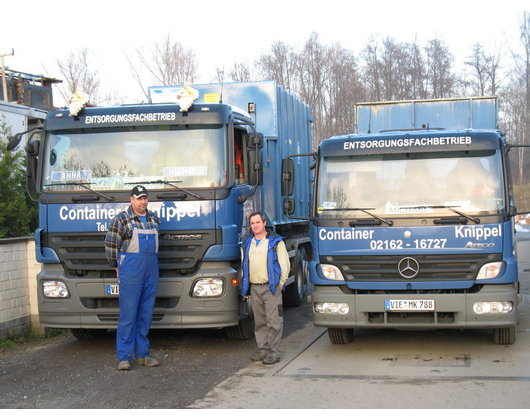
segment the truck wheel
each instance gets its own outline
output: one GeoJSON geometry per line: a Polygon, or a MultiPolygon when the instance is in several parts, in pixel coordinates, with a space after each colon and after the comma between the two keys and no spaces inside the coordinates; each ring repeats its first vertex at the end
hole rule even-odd
{"type": "Polygon", "coordinates": [[[493,336],[493,340],[495,344],[504,345],[509,345],[514,344],[515,340],[516,340],[515,327],[508,327],[504,328],[499,328],[494,330],[493,336]]]}
{"type": "Polygon", "coordinates": [[[100,339],[106,336],[108,330],[104,329],[70,329],[70,333],[76,338],[79,340],[91,340],[100,339]]]}
{"type": "Polygon", "coordinates": [[[305,249],[300,247],[295,258],[295,281],[284,289],[283,300],[285,306],[292,307],[298,307],[306,300],[307,290],[308,268],[308,264],[305,249]]]}
{"type": "Polygon", "coordinates": [[[254,337],[254,329],[255,325],[250,300],[246,300],[242,310],[240,308],[242,314],[246,314],[239,322],[237,326],[229,327],[225,328],[225,333],[229,339],[242,340],[246,340],[250,339],[254,337]]]}
{"type": "Polygon", "coordinates": [[[225,328],[226,335],[229,339],[240,340],[246,340],[250,339],[254,337],[254,323],[253,319],[249,316],[240,320],[238,326],[229,327],[225,328]]]}
{"type": "Polygon", "coordinates": [[[328,335],[332,344],[348,344],[353,340],[354,336],[354,329],[348,328],[328,328],[328,335]]]}

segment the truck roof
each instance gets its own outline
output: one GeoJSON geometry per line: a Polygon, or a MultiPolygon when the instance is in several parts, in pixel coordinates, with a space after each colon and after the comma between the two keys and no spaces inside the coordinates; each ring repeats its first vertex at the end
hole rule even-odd
{"type": "Polygon", "coordinates": [[[237,119],[248,122],[252,121],[248,114],[235,107],[225,104],[195,104],[188,113],[181,113],[179,105],[174,104],[144,104],[126,105],[111,107],[86,107],[76,116],[70,116],[67,108],[50,112],[45,123],[46,130],[63,130],[91,128],[160,125],[165,123],[173,125],[184,124],[226,124],[230,114],[235,114],[237,119]]]}

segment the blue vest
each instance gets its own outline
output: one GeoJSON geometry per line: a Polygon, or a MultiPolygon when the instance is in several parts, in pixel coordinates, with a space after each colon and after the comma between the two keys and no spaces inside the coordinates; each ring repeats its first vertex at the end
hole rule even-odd
{"type": "MultiPolygon", "coordinates": [[[[282,237],[275,235],[273,236],[269,234],[267,236],[269,240],[267,255],[267,268],[269,284],[269,289],[273,295],[280,282],[281,273],[281,269],[275,247],[282,239],[282,237]]],[[[253,236],[249,236],[244,242],[243,271],[242,285],[241,294],[244,296],[248,296],[250,291],[249,270],[249,252],[253,236]]]]}

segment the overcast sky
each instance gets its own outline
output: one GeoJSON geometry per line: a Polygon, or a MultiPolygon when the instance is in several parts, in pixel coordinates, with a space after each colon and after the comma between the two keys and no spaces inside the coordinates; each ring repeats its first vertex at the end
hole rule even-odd
{"type": "Polygon", "coordinates": [[[267,51],[273,43],[280,41],[299,49],[314,31],[318,34],[321,42],[327,45],[338,42],[358,56],[372,35],[384,37],[390,36],[401,42],[412,42],[416,36],[421,46],[432,37],[444,40],[460,64],[470,54],[471,46],[479,41],[486,46],[517,42],[520,10],[525,2],[519,1],[491,2],[496,8],[486,6],[484,1],[365,1],[372,7],[352,8],[360,2],[330,0],[282,1],[277,0],[259,1],[207,0],[191,2],[154,0],[139,2],[115,0],[78,2],[74,0],[60,3],[28,0],[21,2],[8,1],[1,6],[2,18],[0,25],[0,54],[9,54],[13,48],[16,55],[4,58],[7,68],[61,79],[56,63],[57,59],[65,59],[71,52],[86,48],[91,51],[90,61],[98,72],[103,88],[112,87],[133,100],[142,100],[141,92],[130,74],[124,52],[133,52],[135,47],[147,47],[171,34],[171,38],[194,50],[200,67],[201,83],[214,81],[216,68],[230,69],[235,61],[252,63],[262,53],[267,51]]]}

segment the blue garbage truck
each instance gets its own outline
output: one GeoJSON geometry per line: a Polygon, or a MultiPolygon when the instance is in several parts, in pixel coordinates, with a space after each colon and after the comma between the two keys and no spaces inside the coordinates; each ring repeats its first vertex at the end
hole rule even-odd
{"type": "MultiPolygon", "coordinates": [[[[306,298],[308,263],[311,247],[307,220],[285,217],[280,194],[281,160],[290,154],[310,152],[312,147],[312,119],[310,107],[273,81],[198,85],[193,87],[169,86],[149,88],[150,103],[109,107],[85,107],[75,116],[66,108],[49,112],[39,135],[27,140],[28,190],[39,195],[39,227],[35,234],[37,261],[43,265],[37,279],[39,314],[42,326],[69,329],[78,339],[92,339],[117,326],[119,311],[119,285],[115,273],[105,259],[104,237],[112,218],[130,205],[128,192],[139,183],[149,190],[149,209],[157,214],[161,221],[159,252],[160,280],[151,329],[224,328],[230,338],[245,339],[253,337],[253,322],[248,301],[240,298],[240,244],[248,228],[248,217],[254,210],[265,213],[268,226],[285,239],[292,267],[284,295],[285,305],[299,305],[306,298]],[[176,94],[183,89],[198,91],[196,101],[186,110],[178,104],[176,94]]],[[[308,187],[301,189],[297,198],[302,206],[310,206],[310,169],[299,164],[298,173],[308,187]]],[[[12,140],[11,148],[20,140],[12,140]]]]}
{"type": "MultiPolygon", "coordinates": [[[[321,142],[316,153],[314,194],[311,213],[313,254],[309,269],[314,291],[312,298],[314,325],[327,328],[332,344],[346,344],[354,338],[354,329],[491,329],[496,344],[511,344],[515,341],[520,298],[513,218],[517,212],[514,201],[508,153],[510,146],[497,127],[498,106],[496,98],[464,98],[460,99],[357,104],[355,134],[334,137],[321,142]]],[[[292,174],[287,169],[284,174],[285,182],[291,182],[292,174]]]]}

